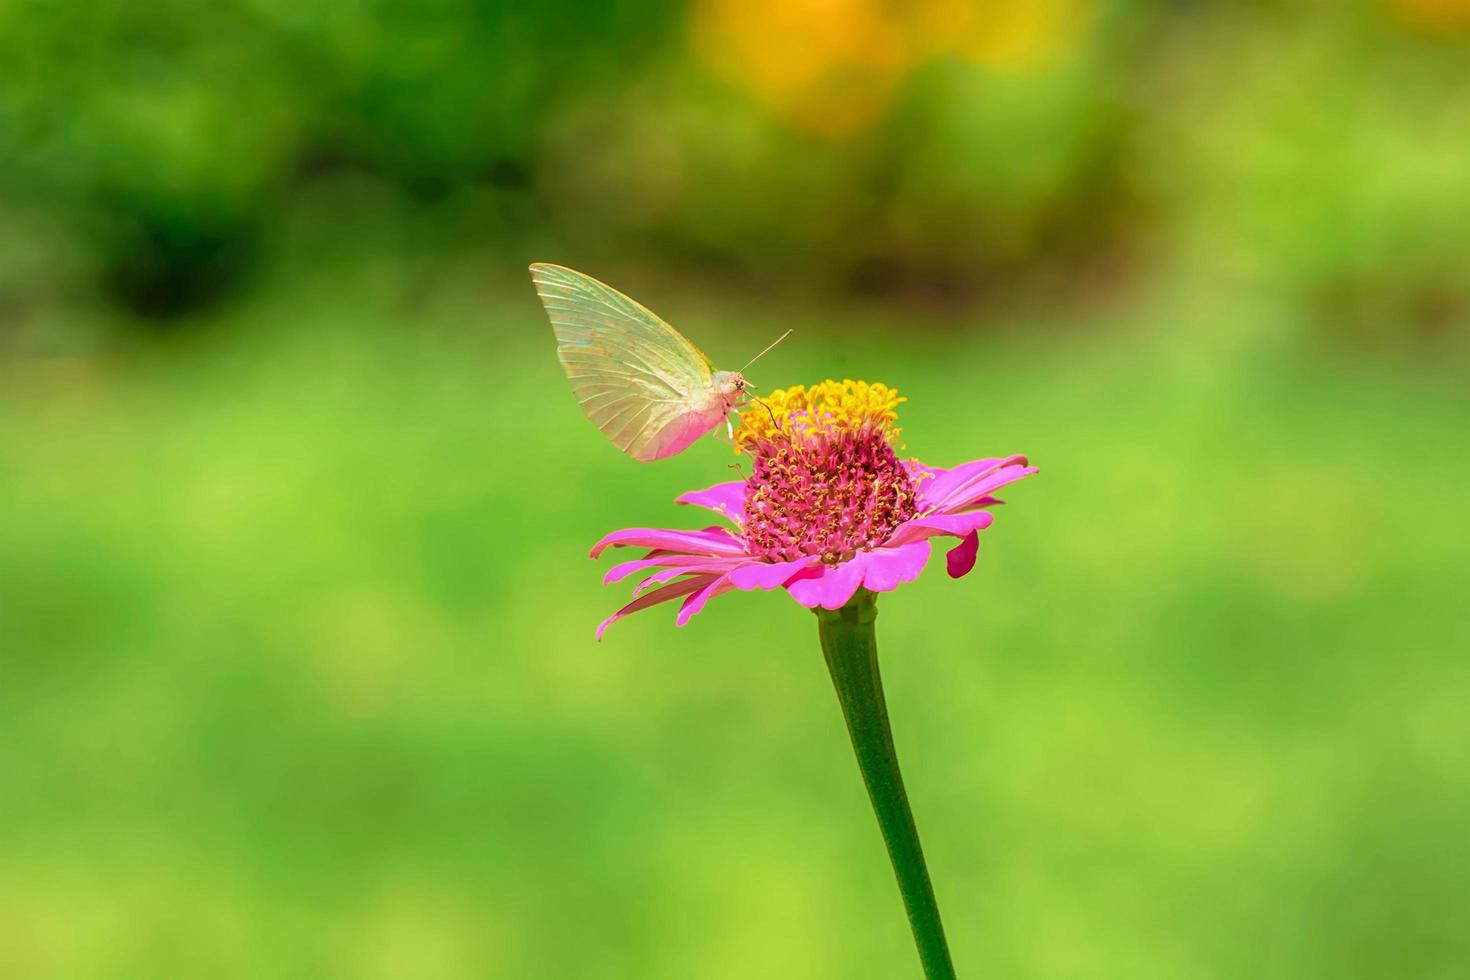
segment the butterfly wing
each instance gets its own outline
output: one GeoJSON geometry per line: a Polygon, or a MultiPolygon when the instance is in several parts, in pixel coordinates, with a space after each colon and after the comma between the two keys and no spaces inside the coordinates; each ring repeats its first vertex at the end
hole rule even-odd
{"type": "Polygon", "coordinates": [[[558,354],[576,398],[589,419],[624,453],[644,461],[668,455],[669,432],[691,422],[690,416],[709,411],[712,398],[712,364],[692,343],[642,305],[595,279],[562,266],[540,263],[530,265],[533,281],[549,317],[558,342],[558,354]]]}

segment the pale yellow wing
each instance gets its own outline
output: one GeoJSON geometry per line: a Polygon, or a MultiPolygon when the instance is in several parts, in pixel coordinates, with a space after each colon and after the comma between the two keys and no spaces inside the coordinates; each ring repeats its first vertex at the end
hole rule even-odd
{"type": "Polygon", "coordinates": [[[573,391],[585,414],[620,450],[636,458],[646,458],[643,451],[662,430],[680,418],[708,405],[711,396],[712,364],[692,343],[642,305],[598,280],[562,266],[540,263],[529,266],[533,281],[552,324],[558,343],[558,354],[573,391]]]}

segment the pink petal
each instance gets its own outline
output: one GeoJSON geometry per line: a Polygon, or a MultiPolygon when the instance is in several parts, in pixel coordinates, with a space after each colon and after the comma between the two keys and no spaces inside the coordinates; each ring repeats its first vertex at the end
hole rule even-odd
{"type": "Polygon", "coordinates": [[[702,507],[720,514],[740,525],[744,523],[744,504],[746,484],[744,481],[733,481],[714,485],[705,489],[688,492],[676,498],[676,503],[702,507]]]}
{"type": "Polygon", "coordinates": [[[742,555],[745,551],[743,541],[725,528],[716,526],[695,531],[664,529],[634,528],[617,531],[602,538],[591,550],[591,557],[596,558],[608,547],[641,547],[680,553],[711,555],[742,555]]]}
{"type": "Polygon", "coordinates": [[[961,543],[949,551],[946,557],[948,574],[953,578],[957,579],[967,574],[974,566],[978,550],[979,537],[977,530],[971,530],[961,541],[961,543]]]}
{"type": "Polygon", "coordinates": [[[667,569],[649,576],[640,581],[632,592],[635,597],[641,594],[652,586],[673,580],[681,576],[693,574],[723,574],[728,570],[728,565],[716,561],[706,565],[678,567],[667,569]]]}
{"type": "Polygon", "coordinates": [[[783,585],[802,569],[809,567],[818,561],[817,556],[808,556],[793,561],[774,563],[752,561],[737,568],[729,573],[730,580],[736,588],[746,591],[757,589],[774,589],[783,585]]]}
{"type": "Polygon", "coordinates": [[[695,615],[702,610],[704,606],[711,598],[729,591],[733,588],[727,576],[721,576],[716,578],[703,588],[689,595],[682,604],[676,618],[676,625],[682,627],[695,615]]]}
{"type": "Polygon", "coordinates": [[[863,578],[863,565],[856,560],[835,565],[818,565],[812,566],[787,582],[786,589],[800,604],[809,608],[820,606],[833,611],[842,607],[853,597],[863,578]]]}
{"type": "Polygon", "coordinates": [[[600,641],[607,627],[617,620],[629,614],[690,593],[709,585],[718,576],[698,576],[666,586],[638,598],[623,607],[599,625],[596,631],[596,638],[600,641]]]}
{"type": "Polygon", "coordinates": [[[931,544],[927,539],[896,547],[882,547],[859,555],[854,561],[863,564],[863,587],[876,592],[891,591],[901,584],[918,579],[931,555],[931,544]]]}
{"type": "Polygon", "coordinates": [[[983,530],[993,522],[994,514],[984,511],[957,514],[934,514],[909,520],[898,527],[890,537],[884,547],[893,547],[943,534],[962,538],[973,531],[983,530]]]}
{"type": "Polygon", "coordinates": [[[683,564],[663,570],[645,578],[637,584],[633,591],[635,597],[654,585],[670,581],[684,575],[699,574],[725,574],[733,567],[732,563],[739,562],[746,559],[723,558],[725,559],[706,559],[698,564],[683,564]]]}
{"type": "Polygon", "coordinates": [[[689,571],[722,571],[731,564],[743,560],[735,557],[717,558],[705,555],[662,555],[623,562],[612,567],[604,576],[603,584],[612,584],[640,571],[662,567],[679,568],[689,571]]]}
{"type": "Polygon", "coordinates": [[[921,482],[918,489],[918,504],[921,510],[953,512],[998,488],[1037,471],[1034,467],[1028,467],[1026,457],[1014,455],[1003,459],[989,458],[965,463],[946,471],[938,471],[934,479],[921,482]]]}
{"type": "MultiPolygon", "coordinates": [[[[982,469],[992,467],[1001,462],[1001,458],[984,458],[952,468],[929,466],[915,460],[911,461],[909,468],[910,477],[914,481],[917,492],[917,503],[921,510],[932,504],[936,485],[945,494],[966,478],[965,467],[982,469]]],[[[968,474],[972,474],[977,470],[971,469],[968,474]]]]}
{"type": "Polygon", "coordinates": [[[944,513],[956,513],[1002,505],[1005,502],[991,495],[987,494],[967,502],[962,506],[942,509],[944,513]]]}

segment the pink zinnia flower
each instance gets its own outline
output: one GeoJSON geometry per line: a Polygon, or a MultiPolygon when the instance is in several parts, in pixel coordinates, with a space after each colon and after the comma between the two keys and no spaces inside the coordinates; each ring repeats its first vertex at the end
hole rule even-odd
{"type": "Polygon", "coordinates": [[[606,573],[607,584],[644,572],[631,602],[597,627],[598,639],[613,621],[634,612],[682,597],[676,621],[681,627],[714,597],[729,591],[783,588],[806,608],[841,609],[862,589],[882,593],[917,578],[931,558],[931,538],[942,535],[960,539],[947,553],[947,573],[957,579],[974,568],[980,532],[992,523],[993,491],[1036,471],[1022,455],[986,458],[943,469],[899,458],[894,449],[897,392],[881,384],[827,381],[815,386],[777,390],[743,413],[736,446],[753,457],[751,477],[684,494],[676,502],[708,508],[728,520],[734,529],[717,525],[695,530],[632,528],[606,535],[590,552],[595,559],[608,547],[650,548],[643,558],[621,563],[606,573]]]}

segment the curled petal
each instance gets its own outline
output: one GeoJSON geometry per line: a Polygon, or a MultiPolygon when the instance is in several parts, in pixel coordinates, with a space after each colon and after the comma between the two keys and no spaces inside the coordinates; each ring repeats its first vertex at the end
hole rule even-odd
{"type": "Polygon", "coordinates": [[[682,627],[695,615],[699,612],[710,599],[722,593],[730,591],[733,587],[729,580],[728,576],[718,576],[702,588],[689,595],[682,604],[676,617],[676,625],[682,627]]]}
{"type": "Polygon", "coordinates": [[[641,594],[654,585],[670,581],[684,575],[695,574],[709,574],[724,575],[729,567],[726,563],[712,562],[706,565],[676,567],[667,569],[649,576],[639,582],[633,591],[635,597],[641,594]]]}
{"type": "Polygon", "coordinates": [[[616,531],[602,538],[591,550],[591,557],[596,558],[608,547],[640,547],[672,552],[718,556],[744,555],[744,542],[724,527],[714,526],[697,531],[665,529],[633,528],[616,531]]]}
{"type": "Polygon", "coordinates": [[[862,586],[874,592],[891,591],[901,584],[918,579],[931,555],[931,544],[927,539],[895,547],[881,547],[858,556],[854,561],[863,564],[862,586]]]}
{"type": "Polygon", "coordinates": [[[732,481],[714,485],[705,489],[687,492],[676,498],[676,503],[702,507],[715,512],[731,520],[738,525],[744,525],[744,502],[746,485],[744,481],[732,481]]]}
{"type": "Polygon", "coordinates": [[[663,587],[640,597],[627,604],[599,625],[596,631],[596,638],[600,641],[607,627],[617,620],[631,613],[689,594],[705,587],[719,577],[712,574],[692,577],[663,587]]]}
{"type": "Polygon", "coordinates": [[[958,579],[971,571],[975,563],[979,544],[978,530],[972,530],[961,540],[960,544],[951,549],[946,556],[947,570],[950,577],[958,579]]]}
{"type": "Polygon", "coordinates": [[[800,604],[809,608],[821,607],[830,610],[839,609],[851,599],[863,579],[863,565],[855,559],[835,565],[815,565],[799,573],[785,584],[786,589],[800,604]]]}
{"type": "Polygon", "coordinates": [[[940,471],[931,479],[921,482],[918,489],[918,503],[921,509],[928,511],[953,512],[972,505],[995,489],[1035,472],[1036,468],[1027,466],[1026,456],[1014,455],[1003,459],[991,458],[964,463],[950,470],[940,471]]]}
{"type": "Polygon", "coordinates": [[[729,576],[734,587],[747,591],[758,589],[770,590],[782,586],[801,570],[811,566],[819,560],[816,556],[808,556],[793,561],[774,563],[753,561],[736,568],[730,572],[729,576]]]}
{"type": "Polygon", "coordinates": [[[938,535],[964,536],[987,527],[994,521],[994,515],[984,510],[959,514],[934,514],[909,520],[896,529],[885,546],[891,547],[929,538],[938,535]]]}

